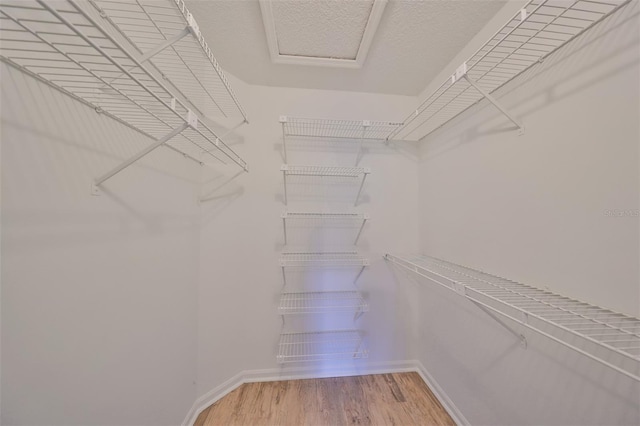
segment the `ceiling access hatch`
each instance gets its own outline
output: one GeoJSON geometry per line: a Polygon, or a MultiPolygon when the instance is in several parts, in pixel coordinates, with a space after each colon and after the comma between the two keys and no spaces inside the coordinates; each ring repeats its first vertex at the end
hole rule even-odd
{"type": "Polygon", "coordinates": [[[387,0],[338,1],[332,0],[260,0],[260,4],[267,41],[272,61],[278,64],[288,64],[332,67],[359,68],[363,65],[384,10],[387,0]]]}

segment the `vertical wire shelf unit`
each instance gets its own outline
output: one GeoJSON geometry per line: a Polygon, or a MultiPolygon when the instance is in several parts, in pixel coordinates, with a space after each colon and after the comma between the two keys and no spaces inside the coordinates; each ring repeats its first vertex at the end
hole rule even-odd
{"type": "Polygon", "coordinates": [[[329,212],[302,212],[286,211],[282,213],[284,239],[285,245],[288,244],[287,229],[287,222],[311,222],[323,224],[324,223],[348,223],[358,228],[353,242],[355,246],[358,242],[366,223],[370,218],[368,214],[361,213],[339,212],[341,213],[329,212]]]}
{"type": "Polygon", "coordinates": [[[356,330],[338,330],[336,331],[310,332],[300,333],[283,333],[280,338],[277,359],[279,363],[320,361],[342,359],[359,359],[368,357],[368,351],[363,345],[363,332],[356,330]]]}
{"type": "MultiPolygon", "coordinates": [[[[359,179],[359,187],[352,205],[357,206],[370,169],[358,166],[365,140],[377,140],[386,141],[386,136],[401,123],[303,118],[281,116],[279,121],[282,127],[283,151],[285,163],[282,167],[285,205],[289,204],[288,184],[296,177],[310,177],[328,183],[325,178],[344,180],[359,179]],[[309,165],[289,165],[288,144],[290,138],[314,138],[324,143],[328,140],[349,140],[359,142],[352,167],[309,165]]],[[[359,359],[368,357],[368,351],[363,345],[363,332],[359,330],[338,330],[300,333],[282,333],[277,358],[279,363],[344,359],[359,359]]],[[[354,322],[370,308],[360,290],[355,289],[347,291],[318,291],[296,292],[286,291],[281,294],[278,310],[283,317],[290,315],[329,314],[345,312],[354,312],[354,322]]],[[[353,250],[337,252],[282,252],[280,260],[285,288],[287,284],[286,268],[343,268],[358,267],[359,271],[353,281],[354,286],[370,262],[353,250]]],[[[285,247],[289,242],[288,227],[295,223],[313,223],[319,227],[351,226],[357,229],[352,245],[357,245],[368,218],[368,214],[352,212],[285,211],[282,216],[285,247]]]]}
{"type": "Polygon", "coordinates": [[[64,93],[155,141],[146,148],[94,181],[94,193],[99,185],[160,146],[165,146],[200,164],[231,162],[247,171],[247,163],[202,119],[205,113],[241,116],[246,123],[246,116],[222,71],[204,41],[193,17],[179,0],[145,1],[136,2],[92,0],[88,2],[73,0],[7,0],[0,3],[0,59],[64,93]],[[194,88],[205,83],[212,86],[205,99],[194,88]]]}
{"type": "Polygon", "coordinates": [[[540,334],[610,368],[636,381],[640,381],[640,319],[629,316],[517,282],[432,257],[416,255],[402,256],[386,254],[385,259],[402,268],[419,275],[438,285],[453,291],[471,301],[489,313],[505,318],[527,329],[540,334]]]}
{"type": "Polygon", "coordinates": [[[425,137],[480,101],[485,98],[503,113],[520,131],[524,133],[524,127],[520,120],[508,112],[491,94],[533,66],[544,61],[547,57],[631,1],[629,0],[531,0],[459,67],[452,76],[443,82],[410,114],[406,118],[403,123],[387,135],[387,139],[419,140],[425,137]]]}
{"type": "Polygon", "coordinates": [[[287,184],[289,179],[293,177],[307,177],[352,179],[361,178],[359,188],[354,200],[354,206],[356,206],[362,193],[367,175],[371,173],[370,168],[360,167],[321,166],[309,165],[310,166],[301,165],[291,165],[285,164],[280,167],[283,174],[284,196],[284,203],[288,206],[288,199],[287,184]]]}

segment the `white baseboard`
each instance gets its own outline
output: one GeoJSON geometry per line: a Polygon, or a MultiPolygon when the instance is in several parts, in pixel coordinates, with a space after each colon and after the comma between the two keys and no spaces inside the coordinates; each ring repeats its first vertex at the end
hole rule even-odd
{"type": "Polygon", "coordinates": [[[429,387],[448,413],[458,425],[469,425],[467,421],[451,400],[418,360],[407,360],[379,363],[372,363],[359,367],[356,363],[342,367],[335,367],[330,369],[314,367],[288,367],[258,370],[248,370],[238,373],[196,400],[183,422],[183,426],[192,426],[200,413],[205,409],[244,383],[263,382],[283,380],[293,380],[314,378],[337,377],[360,375],[395,373],[406,372],[417,372],[429,387]]]}
{"type": "Polygon", "coordinates": [[[458,426],[468,426],[470,424],[459,409],[447,394],[433,377],[419,361],[415,361],[417,369],[415,370],[421,377],[431,390],[436,398],[438,399],[444,408],[458,426]]]}

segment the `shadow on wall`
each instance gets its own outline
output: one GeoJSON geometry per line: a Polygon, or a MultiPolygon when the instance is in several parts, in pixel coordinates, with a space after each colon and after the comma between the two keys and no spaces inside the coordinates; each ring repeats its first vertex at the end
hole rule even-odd
{"type": "MultiPolygon", "coordinates": [[[[519,98],[517,102],[505,105],[508,110],[512,110],[517,117],[524,118],[524,124],[526,129],[526,117],[552,104],[582,91],[588,87],[602,82],[638,64],[640,59],[636,53],[632,59],[613,67],[597,68],[601,63],[620,57],[629,56],[629,52],[638,52],[640,38],[637,21],[640,14],[638,2],[630,2],[627,6],[608,18],[545,59],[543,63],[535,65],[493,93],[500,103],[505,95],[519,92],[527,85],[526,93],[532,93],[526,98],[519,98]]],[[[486,100],[472,106],[441,128],[422,139],[429,144],[429,152],[425,157],[426,161],[435,158],[461,145],[474,142],[480,137],[495,134],[516,131],[514,126],[486,100]],[[455,125],[465,121],[469,122],[463,132],[443,138],[443,133],[449,132],[455,125]]],[[[629,89],[637,91],[638,87],[629,89]]]]}
{"type": "Polygon", "coordinates": [[[186,198],[179,202],[194,205],[192,188],[198,183],[195,164],[170,150],[160,148],[118,175],[101,187],[101,196],[91,196],[91,184],[95,178],[145,147],[151,142],[148,138],[60,92],[47,84],[37,81],[21,71],[3,63],[2,78],[2,103],[3,195],[6,211],[12,221],[13,231],[4,235],[13,250],[36,251],[51,249],[59,245],[63,236],[66,244],[102,243],[135,235],[141,237],[195,229],[198,225],[193,216],[175,203],[171,203],[175,208],[167,207],[167,201],[153,194],[159,185],[186,198]],[[50,224],[47,234],[39,233],[42,228],[28,225],[43,222],[50,224]],[[32,194],[32,199],[25,201],[27,194],[32,194]],[[6,163],[10,158],[14,166],[6,163]],[[23,201],[12,203],[15,198],[23,201]]]}

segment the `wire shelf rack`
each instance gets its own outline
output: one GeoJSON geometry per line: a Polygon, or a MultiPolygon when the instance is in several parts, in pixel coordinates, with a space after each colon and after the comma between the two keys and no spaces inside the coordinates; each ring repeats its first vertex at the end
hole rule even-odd
{"type": "Polygon", "coordinates": [[[368,357],[368,351],[363,344],[363,332],[356,330],[342,330],[338,331],[311,332],[299,333],[285,333],[281,334],[277,359],[279,363],[318,361],[327,360],[337,360],[360,359],[368,357]]]}
{"type": "Polygon", "coordinates": [[[228,117],[240,116],[247,121],[246,114],[231,87],[228,80],[203,37],[193,16],[187,9],[183,0],[90,0],[91,4],[99,11],[102,17],[114,24],[140,53],[161,72],[164,80],[172,84],[199,114],[228,117]],[[170,45],[159,51],[157,46],[170,45]]]}
{"type": "Polygon", "coordinates": [[[361,293],[356,291],[334,291],[330,292],[314,292],[282,293],[280,300],[278,310],[281,315],[300,314],[318,314],[336,312],[351,312],[360,313],[367,312],[369,308],[367,303],[361,293]]]}
{"type": "Polygon", "coordinates": [[[287,182],[289,177],[322,177],[345,178],[356,178],[361,177],[360,185],[353,204],[357,205],[359,199],[363,189],[366,178],[371,172],[370,168],[362,167],[319,166],[313,165],[291,165],[285,164],[280,167],[283,174],[284,194],[284,201],[286,206],[288,203],[287,182]]]}
{"type": "Polygon", "coordinates": [[[340,223],[348,222],[358,227],[358,229],[353,244],[357,244],[366,223],[370,219],[369,214],[344,212],[340,213],[333,212],[290,212],[286,211],[282,213],[284,237],[285,243],[286,245],[288,240],[287,233],[287,221],[311,221],[319,223],[329,222],[340,223]]]}
{"type": "Polygon", "coordinates": [[[607,366],[628,377],[640,381],[640,319],[628,316],[553,293],[432,257],[422,256],[398,256],[386,254],[385,259],[422,276],[467,298],[483,308],[507,318],[607,366]]]}
{"type": "Polygon", "coordinates": [[[429,96],[405,119],[403,124],[388,134],[388,139],[401,139],[418,140],[426,136],[480,100],[485,97],[496,106],[522,130],[522,125],[492,99],[490,94],[532,66],[542,61],[548,56],[629,2],[631,0],[531,0],[481,47],[429,96]]]}
{"type": "Polygon", "coordinates": [[[402,124],[391,122],[360,120],[362,121],[309,118],[301,118],[284,116],[280,118],[283,129],[283,135],[290,136],[329,138],[357,139],[378,140],[386,140],[388,135],[402,124]]]}
{"type": "Polygon", "coordinates": [[[165,145],[191,159],[201,163],[210,160],[225,163],[229,160],[246,170],[247,163],[236,153],[190,108],[190,104],[183,100],[144,63],[143,58],[132,53],[120,31],[85,3],[80,3],[75,0],[46,1],[42,0],[8,0],[0,3],[0,59],[55,87],[101,112],[154,139],[156,143],[114,171],[95,180],[99,184],[157,147],[165,145]]]}
{"type": "Polygon", "coordinates": [[[351,167],[329,166],[301,165],[285,165],[280,168],[286,176],[308,176],[331,177],[352,177],[354,178],[366,175],[370,173],[370,169],[363,167],[351,167]]]}
{"type": "Polygon", "coordinates": [[[354,251],[347,251],[343,252],[290,252],[281,254],[280,263],[281,267],[348,267],[355,266],[364,267],[369,265],[369,260],[360,255],[354,251]]]}
{"type": "Polygon", "coordinates": [[[311,118],[301,118],[281,116],[279,120],[282,126],[284,155],[285,162],[288,162],[287,145],[287,137],[305,137],[327,139],[345,139],[356,140],[360,141],[355,158],[355,166],[357,166],[361,156],[364,140],[381,140],[386,142],[389,135],[400,127],[402,123],[362,120],[361,121],[311,118]]]}

